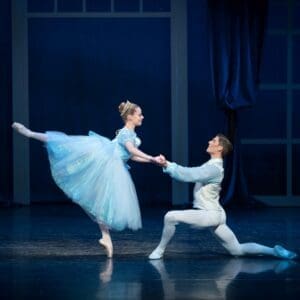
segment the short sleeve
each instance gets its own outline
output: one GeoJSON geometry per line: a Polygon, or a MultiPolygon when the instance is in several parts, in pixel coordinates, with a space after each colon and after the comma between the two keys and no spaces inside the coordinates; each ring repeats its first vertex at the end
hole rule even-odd
{"type": "Polygon", "coordinates": [[[121,129],[118,134],[117,137],[117,139],[118,143],[124,146],[126,142],[131,142],[132,144],[136,144],[135,143],[136,134],[132,131],[127,129],[121,129]]]}

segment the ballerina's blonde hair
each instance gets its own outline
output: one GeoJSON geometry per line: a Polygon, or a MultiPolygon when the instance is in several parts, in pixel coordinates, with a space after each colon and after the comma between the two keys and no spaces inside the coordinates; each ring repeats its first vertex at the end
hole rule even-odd
{"type": "Polygon", "coordinates": [[[120,114],[120,115],[124,122],[126,122],[128,114],[129,115],[130,115],[134,114],[135,110],[139,107],[137,104],[133,103],[128,100],[125,102],[120,103],[119,107],[118,107],[120,114]]]}

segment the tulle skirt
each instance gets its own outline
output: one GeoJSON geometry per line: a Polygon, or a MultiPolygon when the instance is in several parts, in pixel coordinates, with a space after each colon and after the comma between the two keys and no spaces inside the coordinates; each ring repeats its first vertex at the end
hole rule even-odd
{"type": "Polygon", "coordinates": [[[128,170],[124,162],[121,158],[117,150],[118,144],[102,136],[93,133],[86,136],[70,136],[60,132],[48,131],[46,146],[48,153],[52,175],[55,182],[72,201],[80,205],[93,220],[99,223],[104,224],[111,229],[120,230],[127,228],[134,230],[141,228],[141,218],[139,206],[135,188],[128,170]]]}

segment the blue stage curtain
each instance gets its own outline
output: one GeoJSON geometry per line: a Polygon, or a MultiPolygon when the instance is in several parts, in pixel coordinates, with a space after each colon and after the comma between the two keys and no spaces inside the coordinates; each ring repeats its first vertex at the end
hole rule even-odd
{"type": "Polygon", "coordinates": [[[227,123],[225,133],[231,140],[234,147],[234,151],[227,159],[225,163],[225,178],[223,184],[223,193],[221,199],[222,204],[236,203],[247,204],[254,200],[249,195],[241,163],[241,151],[238,124],[238,120],[239,110],[251,107],[255,104],[256,96],[259,80],[259,73],[265,29],[268,1],[264,0],[208,0],[208,12],[210,48],[213,90],[218,106],[223,110],[227,117],[227,123]]]}

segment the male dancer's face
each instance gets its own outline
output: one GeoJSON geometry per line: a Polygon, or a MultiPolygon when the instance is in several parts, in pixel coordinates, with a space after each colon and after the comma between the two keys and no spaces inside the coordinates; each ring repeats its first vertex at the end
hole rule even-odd
{"type": "Polygon", "coordinates": [[[208,146],[206,150],[211,156],[219,155],[221,156],[223,148],[219,143],[219,138],[220,137],[216,136],[215,137],[211,139],[208,143],[208,146]]]}

